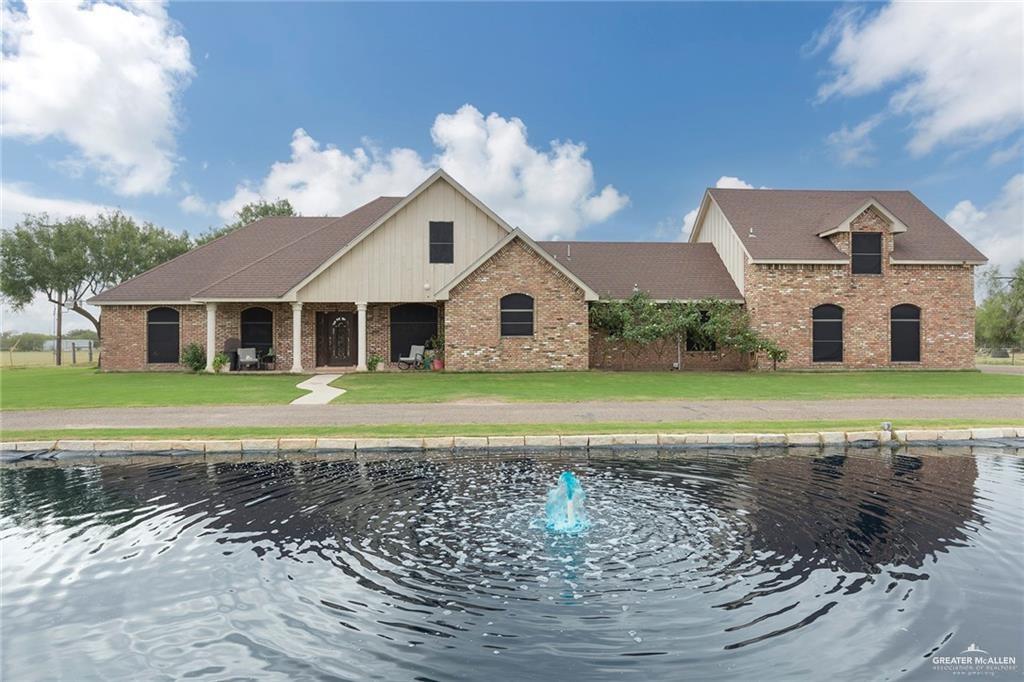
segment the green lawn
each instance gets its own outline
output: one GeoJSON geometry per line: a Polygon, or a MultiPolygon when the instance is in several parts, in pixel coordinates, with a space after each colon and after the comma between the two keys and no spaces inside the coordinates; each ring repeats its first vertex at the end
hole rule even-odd
{"type": "MultiPolygon", "coordinates": [[[[617,373],[603,372],[491,374],[456,374],[414,372],[348,375],[334,384],[349,391],[335,403],[443,402],[462,400],[534,401],[567,402],[590,400],[751,399],[767,400],[890,397],[963,397],[1024,395],[1024,375],[984,374],[973,372],[739,373],[617,373]]],[[[102,373],[91,368],[61,368],[0,369],[0,409],[251,404],[285,404],[305,393],[294,386],[306,377],[291,375],[216,375],[181,373],[102,373]]]]}
{"type": "Polygon", "coordinates": [[[288,375],[216,375],[181,373],[104,373],[87,367],[0,369],[0,410],[58,408],[249,404],[284,404],[307,393],[294,387],[303,377],[288,375]]]}
{"type": "Polygon", "coordinates": [[[576,373],[530,373],[468,374],[416,372],[347,375],[332,384],[349,392],[336,399],[336,403],[442,402],[473,400],[571,402],[592,400],[745,399],[765,400],[894,397],[967,397],[1024,395],[1024,376],[955,372],[897,371],[810,373],[786,372],[771,373],[715,372],[702,373],[642,372],[591,372],[576,373]]]}
{"type": "MultiPolygon", "coordinates": [[[[878,430],[879,420],[837,420],[823,421],[807,420],[803,421],[723,421],[645,422],[556,423],[540,424],[446,424],[442,425],[398,424],[353,426],[226,427],[53,429],[49,430],[4,430],[3,439],[7,441],[78,439],[145,440],[150,439],[230,439],[296,437],[397,437],[524,435],[551,435],[626,433],[778,433],[863,430],[878,430]]],[[[1015,420],[918,419],[894,424],[897,429],[949,429],[1024,425],[1024,419],[1015,420]]]]}

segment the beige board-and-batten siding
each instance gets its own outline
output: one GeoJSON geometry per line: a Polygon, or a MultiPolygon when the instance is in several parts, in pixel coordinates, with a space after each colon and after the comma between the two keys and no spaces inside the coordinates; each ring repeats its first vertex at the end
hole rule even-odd
{"type": "Polygon", "coordinates": [[[697,243],[713,243],[722,261],[742,295],[744,291],[744,267],[746,260],[746,252],[739,238],[715,200],[709,194],[706,199],[707,205],[704,218],[697,236],[697,243]]]}
{"type": "Polygon", "coordinates": [[[506,235],[507,230],[446,181],[440,180],[429,187],[297,292],[298,300],[306,302],[362,301],[367,302],[433,302],[435,293],[445,284],[472,264],[506,235]],[[454,262],[450,264],[429,263],[429,225],[430,221],[449,221],[453,222],[454,262]]]}

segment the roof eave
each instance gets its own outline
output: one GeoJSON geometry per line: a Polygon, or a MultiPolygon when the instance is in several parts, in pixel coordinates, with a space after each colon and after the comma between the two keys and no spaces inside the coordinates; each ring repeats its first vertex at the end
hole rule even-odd
{"type": "Polygon", "coordinates": [[[533,240],[520,229],[516,228],[505,237],[496,243],[476,260],[437,291],[434,297],[435,300],[442,301],[449,299],[450,291],[486,262],[503,248],[518,237],[543,259],[582,290],[586,301],[596,301],[601,298],[593,289],[533,240]]]}
{"type": "Polygon", "coordinates": [[[833,234],[844,232],[849,232],[852,230],[851,226],[853,221],[869,208],[873,207],[885,217],[890,222],[889,232],[892,234],[899,234],[907,231],[907,226],[900,220],[879,201],[875,197],[871,197],[865,202],[838,225],[818,233],[818,237],[827,237],[833,234]]]}

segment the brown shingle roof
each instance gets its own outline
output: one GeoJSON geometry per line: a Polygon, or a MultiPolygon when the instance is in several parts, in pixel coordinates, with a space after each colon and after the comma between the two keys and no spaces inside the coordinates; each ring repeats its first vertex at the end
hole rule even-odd
{"type": "Polygon", "coordinates": [[[714,247],[711,243],[639,242],[577,242],[555,241],[538,244],[603,298],[626,298],[634,294],[634,288],[646,292],[655,300],[697,300],[707,298],[742,300],[741,295],[714,247]]]}
{"type": "Polygon", "coordinates": [[[278,217],[264,218],[190,251],[104,292],[91,299],[91,303],[163,301],[187,301],[191,298],[275,298],[281,296],[402,200],[396,197],[381,197],[341,217],[278,217]]]}
{"type": "Polygon", "coordinates": [[[840,224],[869,199],[874,199],[907,226],[907,231],[896,234],[892,259],[899,260],[939,261],[984,261],[985,257],[909,191],[769,190],[710,188],[709,192],[725,214],[753,259],[827,260],[847,258],[827,240],[816,235],[840,224]]]}

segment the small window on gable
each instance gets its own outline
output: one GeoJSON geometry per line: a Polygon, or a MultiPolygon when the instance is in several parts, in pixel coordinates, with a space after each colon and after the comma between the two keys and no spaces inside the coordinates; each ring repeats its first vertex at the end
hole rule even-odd
{"type": "Polygon", "coordinates": [[[882,274],[882,233],[874,233],[852,232],[851,251],[852,274],[882,274]]]}
{"type": "Polygon", "coordinates": [[[534,330],[534,299],[527,294],[510,294],[503,297],[500,302],[500,335],[504,337],[509,336],[533,336],[534,330]]]}
{"type": "Polygon", "coordinates": [[[429,263],[454,263],[453,225],[453,222],[449,221],[440,222],[432,220],[429,224],[430,239],[429,254],[429,263]]]}

